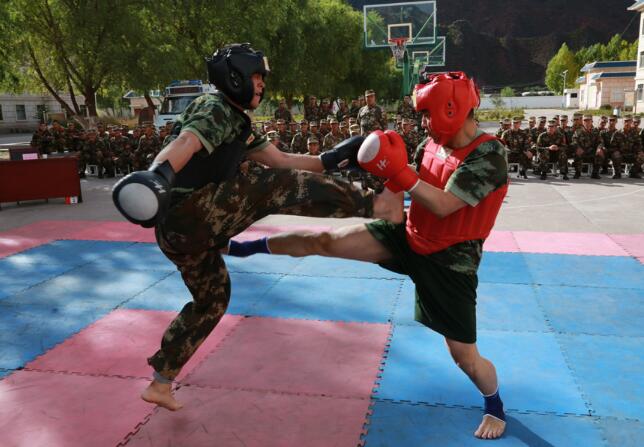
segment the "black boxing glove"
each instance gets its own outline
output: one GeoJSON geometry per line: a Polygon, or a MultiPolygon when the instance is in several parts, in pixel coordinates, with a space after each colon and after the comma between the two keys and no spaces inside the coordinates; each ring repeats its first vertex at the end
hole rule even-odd
{"type": "Polygon", "coordinates": [[[167,159],[162,164],[154,164],[146,171],[136,171],[126,176],[114,185],[112,193],[114,204],[122,215],[131,222],[147,228],[153,227],[163,219],[170,205],[171,190],[175,180],[175,172],[167,159]]]}
{"type": "Polygon", "coordinates": [[[354,136],[339,143],[329,150],[321,154],[320,157],[325,170],[332,171],[340,169],[352,170],[362,170],[357,160],[357,154],[360,147],[366,138],[362,136],[354,136]]]}

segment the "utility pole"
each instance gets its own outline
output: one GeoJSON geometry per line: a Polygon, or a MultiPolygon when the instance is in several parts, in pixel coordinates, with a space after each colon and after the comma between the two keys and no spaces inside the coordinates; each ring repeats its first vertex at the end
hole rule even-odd
{"type": "Polygon", "coordinates": [[[566,100],[565,92],[566,86],[566,79],[568,71],[569,70],[564,70],[561,75],[562,77],[563,75],[563,85],[562,92],[563,100],[562,108],[566,108],[565,100],[566,100]]]}

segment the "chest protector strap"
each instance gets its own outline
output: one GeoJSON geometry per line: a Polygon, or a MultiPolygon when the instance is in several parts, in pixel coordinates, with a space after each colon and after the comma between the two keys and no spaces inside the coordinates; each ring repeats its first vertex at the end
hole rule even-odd
{"type": "MultiPolygon", "coordinates": [[[[489,194],[474,207],[468,205],[441,219],[422,205],[412,200],[411,206],[406,224],[406,232],[408,242],[414,251],[420,254],[429,254],[441,251],[452,245],[469,240],[483,239],[488,238],[508,188],[507,184],[489,194]]],[[[451,154],[447,155],[442,147],[429,138],[426,146],[419,173],[420,179],[443,191],[449,179],[466,157],[480,145],[488,141],[498,139],[493,136],[484,133],[467,146],[453,150],[451,154]]]]}

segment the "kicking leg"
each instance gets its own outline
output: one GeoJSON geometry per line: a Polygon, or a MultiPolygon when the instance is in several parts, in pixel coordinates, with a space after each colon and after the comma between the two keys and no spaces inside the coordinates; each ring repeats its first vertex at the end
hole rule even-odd
{"type": "Polygon", "coordinates": [[[464,343],[445,338],[450,353],[456,364],[461,368],[477,387],[484,397],[485,405],[485,412],[482,422],[474,434],[477,437],[483,439],[495,439],[501,437],[506,428],[505,415],[503,411],[503,406],[498,393],[498,384],[496,372],[494,365],[488,360],[481,356],[475,344],[464,343]]]}

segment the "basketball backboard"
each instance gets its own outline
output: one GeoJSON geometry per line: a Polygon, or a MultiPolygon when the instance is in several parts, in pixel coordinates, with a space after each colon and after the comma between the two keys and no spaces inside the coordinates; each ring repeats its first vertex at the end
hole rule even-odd
{"type": "Polygon", "coordinates": [[[436,1],[419,1],[416,2],[364,5],[364,24],[365,48],[381,48],[388,47],[391,39],[402,38],[408,38],[408,45],[432,44],[436,42],[436,1]]]}
{"type": "Polygon", "coordinates": [[[407,51],[409,52],[410,61],[412,64],[417,60],[419,60],[421,66],[427,65],[432,66],[444,66],[446,53],[445,36],[437,36],[435,44],[408,47],[407,51]]]}

